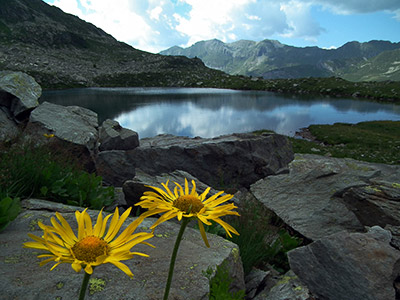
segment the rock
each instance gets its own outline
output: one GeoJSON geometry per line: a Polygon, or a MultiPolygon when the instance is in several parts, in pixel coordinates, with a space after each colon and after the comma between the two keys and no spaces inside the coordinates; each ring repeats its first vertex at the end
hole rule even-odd
{"type": "Polygon", "coordinates": [[[55,104],[45,102],[33,110],[30,116],[29,123],[27,124],[26,133],[31,135],[35,133],[37,135],[42,138],[44,133],[53,133],[56,138],[78,145],[83,146],[92,151],[96,148],[98,136],[97,130],[98,126],[98,121],[96,113],[88,109],[76,106],[69,106],[67,107],[55,104]]]}
{"type": "MultiPolygon", "coordinates": [[[[5,92],[11,94],[16,98],[10,97],[5,102],[9,104],[9,108],[15,118],[20,121],[29,115],[30,111],[39,105],[38,99],[41,95],[42,90],[39,84],[30,76],[26,74],[21,72],[5,71],[0,71],[0,92],[5,92]]],[[[2,105],[4,105],[3,99],[2,105]]]]}
{"type": "Polygon", "coordinates": [[[114,202],[109,206],[105,208],[105,210],[110,211],[114,211],[116,207],[122,208],[126,208],[128,207],[123,191],[121,187],[115,187],[114,190],[114,202]]]}
{"type": "Polygon", "coordinates": [[[135,167],[151,175],[171,172],[175,170],[184,170],[210,186],[223,186],[246,187],[259,179],[282,171],[293,158],[293,151],[287,138],[281,135],[275,134],[256,135],[252,134],[233,134],[210,139],[179,137],[171,135],[160,135],[153,138],[140,139],[141,146],[127,153],[135,163],[135,167]]]}
{"type": "MultiPolygon", "coordinates": [[[[399,226],[400,224],[400,185],[396,185],[397,182],[387,182],[389,181],[375,180],[371,179],[369,183],[362,186],[355,186],[346,190],[342,196],[347,206],[358,218],[365,226],[371,226],[378,225],[384,227],[388,224],[399,226]]],[[[400,177],[400,170],[398,173],[397,181],[400,177]]]]}
{"type": "Polygon", "coordinates": [[[97,132],[98,125],[97,114],[88,109],[76,106],[71,106],[65,107],[60,105],[44,102],[32,111],[27,125],[24,132],[29,138],[37,143],[52,143],[54,147],[66,148],[73,157],[78,158],[88,171],[94,171],[94,163],[92,157],[97,150],[98,130],[97,132]]]}
{"type": "Polygon", "coordinates": [[[302,284],[299,279],[292,271],[289,271],[281,277],[272,288],[270,287],[266,288],[257,295],[253,300],[314,300],[307,287],[302,284]]]}
{"type": "Polygon", "coordinates": [[[278,272],[272,269],[268,271],[265,271],[258,269],[253,268],[250,272],[245,278],[246,288],[246,298],[251,299],[256,298],[254,297],[263,291],[268,291],[278,282],[279,278],[278,272]]]}
{"type": "Polygon", "coordinates": [[[99,129],[99,140],[100,144],[99,149],[100,151],[111,150],[130,150],[135,148],[139,146],[139,141],[137,133],[131,130],[121,127],[119,123],[113,120],[107,119],[102,124],[99,129]]]}
{"type": "Polygon", "coordinates": [[[385,228],[385,230],[391,231],[390,232],[392,236],[391,243],[390,241],[391,246],[392,246],[397,249],[400,250],[400,226],[386,225],[385,228]]]}
{"type": "MultiPolygon", "coordinates": [[[[161,183],[166,183],[169,179],[169,187],[172,188],[175,186],[174,181],[183,186],[186,178],[191,186],[191,181],[195,179],[196,185],[196,189],[199,194],[206,190],[209,186],[205,184],[190,174],[184,171],[178,170],[168,174],[164,173],[156,176],[152,176],[137,168],[135,177],[131,180],[126,181],[123,186],[123,191],[125,195],[125,198],[129,206],[134,206],[138,202],[145,191],[149,191],[153,189],[144,186],[147,185],[154,186],[162,188],[161,183]]],[[[218,191],[211,187],[208,196],[215,195],[218,191]]],[[[235,202],[235,197],[231,199],[235,202]]]]}
{"type": "MultiPolygon", "coordinates": [[[[75,231],[76,224],[74,212],[83,208],[54,204],[50,202],[36,200],[35,210],[24,210],[9,226],[1,235],[0,252],[0,270],[1,278],[0,287],[3,295],[7,295],[8,299],[18,299],[22,300],[39,299],[43,300],[58,299],[77,299],[84,272],[78,274],[71,268],[70,264],[61,264],[50,272],[51,264],[39,267],[38,251],[31,249],[22,248],[22,244],[29,240],[27,232],[41,237],[42,232],[37,225],[38,220],[48,224],[54,212],[62,206],[63,215],[75,231]],[[41,210],[39,202],[44,203],[41,210]]],[[[92,282],[88,289],[88,293],[94,293],[86,298],[107,300],[122,299],[136,299],[157,300],[162,298],[168,271],[171,252],[180,226],[171,222],[165,222],[156,228],[155,237],[147,241],[157,247],[153,248],[144,245],[135,246],[132,251],[147,253],[150,257],[135,256],[132,260],[124,261],[133,272],[134,278],[130,279],[126,274],[111,264],[107,264],[97,267],[91,277],[92,282]]],[[[201,273],[210,267],[215,270],[218,265],[224,264],[229,267],[229,271],[233,278],[233,287],[244,289],[243,271],[237,246],[229,241],[215,235],[207,234],[211,247],[206,248],[198,230],[187,228],[180,246],[169,298],[177,300],[190,299],[208,299],[209,285],[208,279],[201,273]]],[[[146,219],[135,232],[146,231],[156,219],[146,219]]],[[[93,220],[97,218],[98,211],[88,211],[93,220]]],[[[128,218],[123,227],[124,229],[134,218],[128,218]]]]}
{"type": "MultiPolygon", "coordinates": [[[[350,159],[332,158],[307,154],[309,155],[297,155],[294,161],[289,166],[290,173],[276,176],[270,176],[257,182],[251,186],[251,191],[257,199],[267,207],[275,212],[285,223],[304,236],[311,240],[316,240],[343,230],[352,231],[364,231],[364,226],[384,225],[394,219],[394,215],[400,216],[400,211],[393,201],[388,201],[389,198],[369,199],[367,193],[361,194],[367,198],[363,200],[352,201],[350,195],[354,195],[361,188],[367,188],[373,182],[380,182],[383,178],[392,185],[399,176],[400,167],[362,162],[350,159]],[[382,215],[384,211],[386,215],[382,215]]],[[[392,197],[396,193],[391,189],[392,197]]],[[[389,193],[389,188],[384,189],[389,193]]]]}
{"type": "Polygon", "coordinates": [[[18,136],[19,132],[19,131],[18,127],[16,123],[10,115],[10,113],[7,108],[3,107],[0,107],[0,142],[6,142],[12,140],[18,136]]]}
{"type": "Polygon", "coordinates": [[[105,151],[99,152],[96,158],[96,173],[102,177],[105,184],[120,187],[122,187],[125,181],[133,179],[135,176],[135,169],[132,165],[132,163],[127,155],[125,151],[119,150],[114,150],[110,151],[105,151]]]}
{"type": "Polygon", "coordinates": [[[332,300],[352,300],[356,299],[371,300],[386,300],[395,299],[395,291],[393,284],[395,280],[400,274],[400,252],[391,247],[376,229],[366,233],[356,233],[340,232],[307,245],[293,250],[288,253],[289,262],[292,270],[298,275],[300,280],[308,287],[313,294],[321,299],[332,300]]]}

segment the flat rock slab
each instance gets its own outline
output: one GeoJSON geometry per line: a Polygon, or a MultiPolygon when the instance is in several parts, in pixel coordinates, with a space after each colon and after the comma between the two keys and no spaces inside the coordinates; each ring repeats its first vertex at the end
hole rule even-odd
{"type": "Polygon", "coordinates": [[[291,269],[298,275],[300,279],[319,299],[334,300],[353,300],[357,299],[370,300],[393,300],[397,299],[395,295],[394,281],[400,274],[400,252],[389,245],[390,233],[375,225],[368,233],[356,233],[340,232],[302,247],[292,250],[288,254],[291,269]]]}
{"type": "MultiPolygon", "coordinates": [[[[364,227],[376,225],[385,226],[383,221],[398,220],[394,215],[400,216],[400,202],[396,191],[400,176],[400,167],[362,162],[350,159],[332,158],[314,155],[296,155],[295,160],[289,164],[289,174],[270,176],[251,185],[251,191],[257,199],[267,207],[272,210],[287,224],[304,236],[311,240],[316,240],[343,230],[352,231],[364,231],[364,227]],[[386,191],[386,195],[377,200],[369,198],[359,199],[363,195],[369,195],[360,191],[360,187],[367,189],[374,183],[373,189],[377,183],[384,185],[383,178],[387,187],[379,190],[386,191]],[[369,203],[368,207],[361,203],[369,203]]],[[[376,193],[369,193],[376,197],[376,193]]],[[[392,225],[398,225],[395,221],[392,225]]]]}
{"type": "MultiPolygon", "coordinates": [[[[60,211],[75,231],[76,221],[74,213],[79,208],[37,200],[23,205],[33,209],[26,209],[1,233],[0,250],[0,288],[7,299],[32,300],[77,299],[84,272],[76,273],[69,264],[63,264],[50,271],[51,263],[42,267],[39,266],[40,259],[36,257],[39,252],[34,249],[22,248],[22,244],[31,240],[26,233],[31,233],[41,237],[42,231],[37,227],[38,220],[50,225],[50,217],[55,215],[53,210],[60,211]]],[[[154,237],[148,241],[157,247],[153,248],[143,245],[136,246],[131,250],[150,254],[149,258],[137,256],[130,260],[125,262],[133,272],[134,278],[130,279],[126,274],[111,264],[101,265],[95,269],[88,289],[89,299],[135,299],[158,300],[162,298],[168,271],[170,258],[179,226],[171,222],[165,222],[156,228],[154,237]]],[[[211,247],[206,248],[198,230],[187,228],[184,235],[177,258],[173,280],[169,298],[177,300],[189,300],[208,299],[209,285],[208,279],[201,273],[210,267],[215,270],[217,266],[226,263],[233,278],[234,287],[238,289],[244,289],[243,271],[237,245],[215,235],[207,234],[211,247]]],[[[146,219],[135,232],[146,231],[156,219],[146,219]]],[[[93,221],[97,218],[98,211],[89,211],[93,221]]],[[[123,229],[134,219],[128,218],[123,229]]]]}

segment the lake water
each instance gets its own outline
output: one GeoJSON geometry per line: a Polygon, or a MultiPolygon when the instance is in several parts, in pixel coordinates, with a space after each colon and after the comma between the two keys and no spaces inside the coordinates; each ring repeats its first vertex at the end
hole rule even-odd
{"type": "Polygon", "coordinates": [[[237,132],[247,132],[262,129],[269,129],[281,134],[292,136],[301,128],[314,124],[332,124],[336,122],[352,123],[375,120],[400,120],[400,105],[381,103],[351,99],[343,99],[316,97],[307,97],[291,96],[259,91],[239,91],[219,89],[179,88],[87,88],[56,91],[44,91],[40,102],[46,101],[67,106],[76,105],[88,108],[98,113],[100,125],[104,119],[113,119],[118,121],[123,127],[131,129],[139,133],[139,138],[150,137],[164,133],[192,137],[196,136],[211,137],[237,132]]]}

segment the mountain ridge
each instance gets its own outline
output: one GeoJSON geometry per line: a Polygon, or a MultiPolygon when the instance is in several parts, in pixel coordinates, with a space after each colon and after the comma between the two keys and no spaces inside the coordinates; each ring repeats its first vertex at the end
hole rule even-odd
{"type": "Polygon", "coordinates": [[[41,0],[0,0],[0,70],[22,71],[32,76],[45,88],[57,88],[99,86],[198,86],[205,85],[209,82],[221,80],[226,75],[221,72],[206,67],[200,59],[191,59],[184,57],[168,57],[139,50],[119,41],[99,28],[73,15],[65,13],[60,9],[50,5],[41,0]]]}
{"type": "MultiPolygon", "coordinates": [[[[159,53],[163,55],[180,55],[188,57],[199,57],[208,67],[220,70],[232,75],[236,74],[248,76],[261,77],[265,79],[340,76],[344,78],[351,78],[355,81],[362,80],[349,73],[350,69],[357,74],[357,66],[385,51],[400,49],[400,42],[396,43],[385,41],[374,40],[362,43],[355,41],[348,42],[336,49],[325,49],[314,46],[308,47],[296,47],[283,44],[276,40],[266,39],[258,42],[246,40],[240,40],[229,44],[216,39],[198,42],[189,47],[185,48],[174,46],[159,53]]],[[[387,76],[383,76],[381,80],[388,80],[387,76]]],[[[375,80],[380,79],[378,76],[375,80]]]]}

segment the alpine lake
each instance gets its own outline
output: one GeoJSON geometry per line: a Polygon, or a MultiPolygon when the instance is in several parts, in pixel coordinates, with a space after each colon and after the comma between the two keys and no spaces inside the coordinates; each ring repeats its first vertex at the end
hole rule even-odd
{"type": "Polygon", "coordinates": [[[136,131],[140,138],[151,137],[161,134],[171,134],[181,136],[209,138],[232,133],[249,132],[262,129],[271,130],[282,135],[293,136],[301,129],[314,124],[354,123],[377,120],[385,120],[400,121],[400,105],[348,98],[331,98],[287,95],[261,91],[244,91],[204,88],[85,88],[53,91],[44,91],[39,101],[45,101],[66,106],[76,105],[90,109],[98,114],[100,124],[107,119],[112,119],[118,121],[122,127],[136,131]]]}

